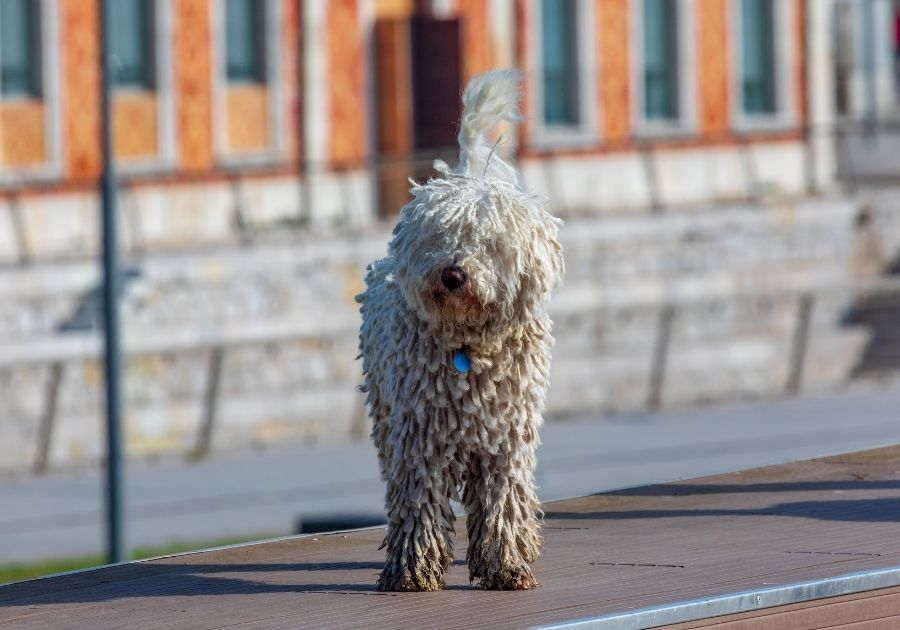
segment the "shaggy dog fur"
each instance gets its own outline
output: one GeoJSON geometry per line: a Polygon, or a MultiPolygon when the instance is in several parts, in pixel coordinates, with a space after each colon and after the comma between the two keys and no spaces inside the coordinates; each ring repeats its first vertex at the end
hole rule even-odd
{"type": "Polygon", "coordinates": [[[517,121],[518,75],[510,71],[493,71],[472,80],[463,96],[459,163],[453,170],[438,161],[434,166],[444,176],[413,187],[413,200],[403,209],[386,257],[369,266],[365,292],[358,296],[362,314],[360,345],[370,417],[384,481],[389,524],[384,544],[388,555],[377,586],[389,591],[433,591],[444,587],[444,573],[452,561],[451,537],[454,519],[449,500],[460,500],[467,511],[469,579],[488,589],[526,589],[538,586],[529,566],[541,551],[540,512],[533,475],[543,401],[548,382],[551,323],[547,311],[549,296],[563,275],[562,251],[556,238],[559,221],[543,209],[543,200],[524,191],[517,169],[498,155],[485,135],[502,120],[517,121]]]}

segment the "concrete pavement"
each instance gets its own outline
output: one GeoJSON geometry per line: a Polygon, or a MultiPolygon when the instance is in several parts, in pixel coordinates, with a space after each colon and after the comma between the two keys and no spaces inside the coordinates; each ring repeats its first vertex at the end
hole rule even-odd
{"type": "MultiPolygon", "coordinates": [[[[846,392],[813,395],[800,398],[645,414],[576,417],[548,422],[543,429],[537,476],[543,501],[624,487],[685,478],[900,443],[900,387],[880,388],[865,386],[846,392]]],[[[378,478],[374,447],[366,440],[351,443],[292,444],[265,450],[219,455],[195,464],[178,458],[132,463],[127,469],[128,541],[131,546],[163,545],[176,541],[203,541],[221,537],[290,534],[298,517],[332,513],[381,514],[383,486],[378,478]]],[[[55,473],[43,478],[0,479],[0,563],[97,552],[102,550],[102,475],[96,469],[55,473]]]]}

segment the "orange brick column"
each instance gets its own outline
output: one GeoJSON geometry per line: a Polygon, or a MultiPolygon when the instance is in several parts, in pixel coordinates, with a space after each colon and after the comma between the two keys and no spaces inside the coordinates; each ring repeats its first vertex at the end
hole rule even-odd
{"type": "Polygon", "coordinates": [[[594,62],[598,88],[598,101],[600,127],[604,143],[621,144],[627,140],[631,132],[631,112],[629,22],[629,0],[597,0],[595,9],[597,52],[594,62]]]}
{"type": "Polygon", "coordinates": [[[358,0],[330,0],[327,4],[327,37],[329,108],[330,122],[329,159],[336,168],[361,168],[366,146],[364,81],[365,63],[363,34],[360,25],[360,10],[358,0]]]}
{"type": "Polygon", "coordinates": [[[302,126],[302,100],[300,90],[300,69],[302,49],[301,42],[301,26],[300,3],[295,0],[282,0],[281,11],[281,80],[283,84],[284,106],[287,110],[284,122],[284,132],[286,136],[286,156],[290,163],[296,163],[300,154],[301,145],[300,130],[302,126]]]}
{"type": "Polygon", "coordinates": [[[696,62],[698,127],[701,135],[721,135],[727,133],[730,127],[730,79],[729,62],[730,54],[728,4],[727,0],[695,0],[696,22],[696,62]]]}
{"type": "Polygon", "coordinates": [[[213,49],[210,22],[210,0],[174,0],[174,49],[173,53],[174,87],[176,94],[177,141],[182,169],[186,171],[206,171],[213,167],[212,119],[212,95],[211,74],[213,49]]]}
{"type": "Polygon", "coordinates": [[[100,126],[99,81],[99,0],[59,0],[62,63],[61,68],[63,101],[62,120],[65,178],[76,180],[98,177],[101,169],[99,136],[100,126]]]}
{"type": "Polygon", "coordinates": [[[488,8],[486,0],[459,0],[458,12],[462,23],[463,76],[462,81],[464,85],[472,76],[490,69],[492,65],[492,47],[491,34],[488,22],[488,8]]]}
{"type": "Polygon", "coordinates": [[[808,61],[806,57],[807,46],[806,13],[806,3],[802,0],[794,0],[792,4],[790,33],[789,39],[793,47],[791,52],[792,62],[790,78],[794,83],[794,101],[792,105],[798,124],[805,124],[807,117],[807,106],[806,102],[807,96],[806,65],[808,61]]]}

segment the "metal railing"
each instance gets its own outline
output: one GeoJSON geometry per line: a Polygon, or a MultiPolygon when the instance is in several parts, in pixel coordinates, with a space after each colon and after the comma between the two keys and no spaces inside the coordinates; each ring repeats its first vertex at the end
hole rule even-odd
{"type": "MultiPolygon", "coordinates": [[[[845,284],[805,290],[780,290],[756,292],[723,297],[670,301],[657,306],[657,319],[647,375],[645,410],[652,412],[663,406],[673,347],[676,342],[673,327],[680,314],[695,308],[728,301],[789,300],[796,304],[793,330],[783,351],[788,368],[782,391],[786,395],[795,395],[803,391],[817,301],[832,295],[846,296],[847,301],[859,304],[872,297],[894,300],[900,312],[900,278],[884,277],[858,285],[845,284]]],[[[320,325],[306,324],[262,325],[248,326],[225,335],[213,332],[198,337],[173,334],[132,339],[125,347],[126,357],[138,357],[151,355],[206,352],[205,376],[193,447],[188,454],[195,457],[205,457],[210,451],[218,424],[218,417],[223,395],[222,381],[228,353],[242,347],[289,343],[294,341],[329,338],[338,339],[356,335],[357,320],[346,317],[333,319],[320,325]]],[[[99,355],[99,337],[89,334],[81,334],[64,340],[52,358],[40,349],[23,346],[13,355],[8,354],[0,360],[0,366],[27,365],[48,367],[32,469],[37,474],[46,473],[58,414],[60,389],[66,375],[66,363],[81,360],[96,360],[99,355]]],[[[360,404],[358,417],[354,418],[355,433],[362,433],[365,423],[365,412],[360,404]]],[[[351,393],[352,384],[348,384],[348,397],[351,393]]]]}

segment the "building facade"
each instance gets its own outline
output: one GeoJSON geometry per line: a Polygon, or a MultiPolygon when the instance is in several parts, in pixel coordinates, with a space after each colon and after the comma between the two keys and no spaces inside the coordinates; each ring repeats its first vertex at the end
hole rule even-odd
{"type": "MultiPolygon", "coordinates": [[[[274,225],[361,226],[396,210],[406,199],[407,177],[427,177],[432,157],[447,155],[455,137],[459,92],[469,77],[496,65],[523,69],[525,125],[502,138],[500,150],[517,151],[529,185],[550,195],[565,213],[618,211],[771,195],[796,196],[831,184],[834,160],[826,136],[816,137],[815,128],[833,121],[835,81],[829,59],[836,3],[804,0],[119,0],[111,4],[116,75],[113,102],[114,146],[123,179],[124,241],[135,249],[231,239],[236,230],[264,231],[274,225]]],[[[92,253],[96,237],[96,182],[101,166],[99,138],[99,0],[0,0],[0,260],[92,253]]]]}
{"type": "MultiPolygon", "coordinates": [[[[548,413],[614,412],[779,394],[805,387],[829,387],[847,381],[869,342],[868,331],[845,325],[851,288],[887,269],[900,251],[900,214],[894,190],[859,196],[822,195],[836,182],[834,125],[888,117],[895,105],[865,100],[885,82],[880,20],[892,0],[874,0],[869,14],[856,2],[812,0],[116,0],[111,3],[117,73],[112,118],[121,183],[120,206],[125,275],[122,305],[125,431],[129,454],[145,455],[365,434],[366,416],[357,392],[358,294],[365,265],[383,254],[391,216],[408,197],[408,178],[428,177],[434,158],[453,160],[460,91],[470,76],[496,66],[523,70],[525,123],[498,136],[498,151],[515,151],[529,185],[547,194],[567,221],[561,232],[567,267],[566,283],[552,301],[556,346],[548,413]],[[798,330],[809,329],[805,360],[797,360],[798,330]],[[830,63],[846,50],[857,50],[843,67],[830,63]],[[838,27],[849,33],[850,45],[836,44],[838,27]]],[[[0,470],[37,470],[102,460],[97,247],[99,152],[98,0],[0,0],[0,470]]],[[[896,161],[897,150],[860,138],[859,154],[876,163],[896,161]]]]}

